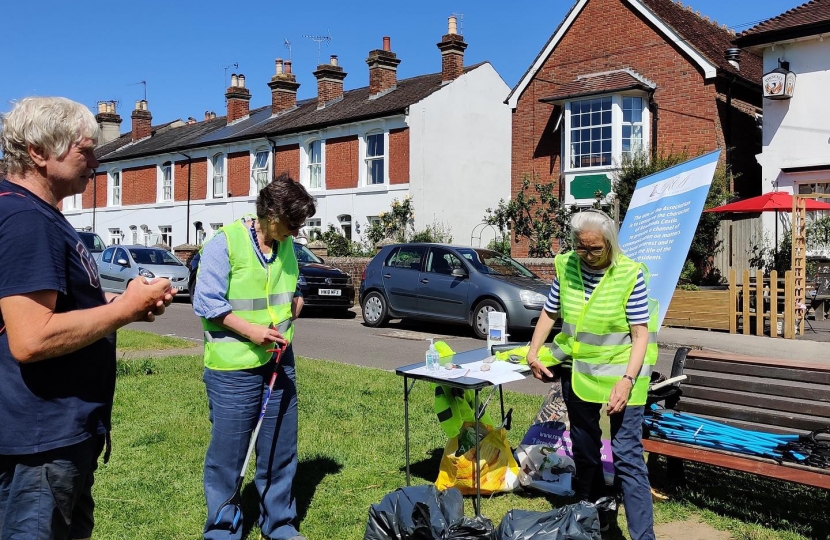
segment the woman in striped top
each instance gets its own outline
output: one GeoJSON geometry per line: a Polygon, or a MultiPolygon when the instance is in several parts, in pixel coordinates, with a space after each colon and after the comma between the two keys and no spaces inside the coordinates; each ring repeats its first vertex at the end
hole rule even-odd
{"type": "MultiPolygon", "coordinates": [[[[573,307],[574,295],[583,291],[586,306],[593,293],[599,295],[592,304],[614,305],[617,297],[624,296],[620,288],[598,287],[603,277],[620,263],[633,272],[635,263],[621,254],[617,238],[617,229],[612,219],[598,210],[578,212],[572,219],[571,239],[578,262],[569,254],[560,255],[559,268],[570,268],[578,264],[578,271],[568,274],[572,279],[560,276],[555,277],[544,309],[535,329],[527,359],[535,377],[543,381],[552,381],[561,377],[562,393],[568,412],[574,460],[576,467],[575,487],[579,498],[593,503],[607,495],[601,460],[601,435],[600,419],[602,404],[581,399],[573,389],[576,373],[572,374],[570,356],[551,371],[538,361],[538,351],[547,339],[562,309],[563,301],[567,294],[573,307]],[[572,276],[582,276],[581,289],[572,276]]],[[[644,274],[640,268],[628,298],[618,304],[625,312],[625,319],[620,312],[615,320],[627,321],[630,332],[630,356],[623,375],[612,385],[606,409],[610,419],[613,456],[616,476],[615,483],[622,491],[629,531],[632,540],[654,540],[652,502],[648,475],[643,456],[641,437],[644,406],[627,406],[630,394],[644,364],[649,337],[648,328],[649,316],[647,292],[644,274]]],[[[584,321],[598,320],[596,315],[587,317],[584,312],[576,317],[579,322],[564,343],[580,343],[575,339],[583,333],[595,332],[601,337],[602,331],[584,321]]],[[[600,511],[600,522],[603,531],[616,521],[616,511],[600,511]]],[[[571,310],[569,317],[563,321],[573,323],[574,314],[571,310]]]]}

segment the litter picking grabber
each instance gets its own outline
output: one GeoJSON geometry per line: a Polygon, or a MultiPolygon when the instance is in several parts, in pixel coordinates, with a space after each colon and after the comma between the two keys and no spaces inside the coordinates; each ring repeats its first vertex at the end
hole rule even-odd
{"type": "Polygon", "coordinates": [[[274,360],[274,369],[269,382],[255,428],[252,434],[247,451],[235,488],[234,493],[217,510],[214,522],[217,526],[226,510],[231,510],[233,514],[230,531],[236,531],[242,516],[242,501],[241,490],[247,468],[262,425],[269,400],[278,374],[278,370],[281,357],[287,345],[280,345],[275,343],[273,349],[267,350],[272,353],[272,360],[274,360]]]}

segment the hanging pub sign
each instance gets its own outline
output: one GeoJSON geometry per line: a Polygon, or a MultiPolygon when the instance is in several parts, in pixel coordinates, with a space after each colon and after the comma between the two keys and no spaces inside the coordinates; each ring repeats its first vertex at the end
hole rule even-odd
{"type": "Polygon", "coordinates": [[[764,75],[762,81],[763,91],[764,98],[778,100],[790,99],[793,95],[796,77],[795,73],[789,71],[789,63],[779,61],[779,67],[764,75]]]}

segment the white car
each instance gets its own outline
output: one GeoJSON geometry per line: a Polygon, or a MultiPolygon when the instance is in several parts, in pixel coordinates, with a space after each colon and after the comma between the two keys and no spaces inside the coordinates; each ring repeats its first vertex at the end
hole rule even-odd
{"type": "Polygon", "coordinates": [[[174,255],[165,249],[157,247],[147,247],[139,245],[129,246],[117,245],[106,248],[97,262],[102,288],[106,292],[123,293],[130,281],[140,276],[148,279],[157,278],[165,278],[170,279],[172,286],[178,289],[178,295],[189,296],[188,286],[189,268],[174,255]]]}

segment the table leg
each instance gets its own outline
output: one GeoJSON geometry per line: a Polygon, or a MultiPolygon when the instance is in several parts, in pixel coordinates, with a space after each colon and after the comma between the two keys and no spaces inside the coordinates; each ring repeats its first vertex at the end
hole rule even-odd
{"type": "Polygon", "coordinates": [[[409,413],[408,409],[410,388],[408,386],[408,379],[405,375],[403,378],[404,390],[404,400],[405,422],[405,451],[406,473],[406,485],[411,486],[410,467],[410,448],[409,425],[409,413]]]}
{"type": "Polygon", "coordinates": [[[504,402],[502,385],[499,385],[498,388],[499,389],[500,401],[501,413],[502,423],[504,423],[505,417],[505,413],[504,402]]]}
{"type": "Polygon", "coordinates": [[[815,319],[819,321],[824,321],[826,317],[825,316],[825,300],[821,300],[817,302],[815,309],[814,307],[815,313],[815,319]]]}
{"type": "Polygon", "coordinates": [[[475,439],[476,443],[475,462],[476,500],[475,501],[474,508],[476,516],[481,516],[481,481],[480,458],[480,414],[478,413],[479,409],[479,389],[475,389],[474,405],[475,417],[475,439]]]}

